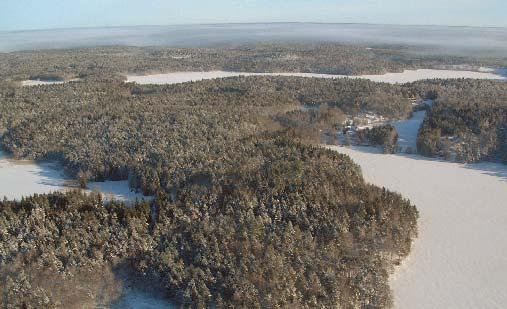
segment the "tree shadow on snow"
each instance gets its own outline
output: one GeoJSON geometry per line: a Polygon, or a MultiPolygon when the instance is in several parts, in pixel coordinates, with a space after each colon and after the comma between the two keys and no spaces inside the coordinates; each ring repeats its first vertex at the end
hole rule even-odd
{"type": "Polygon", "coordinates": [[[453,161],[447,161],[440,157],[428,157],[417,154],[405,153],[401,152],[393,154],[385,154],[381,147],[359,146],[337,146],[354,150],[359,152],[381,156],[385,156],[387,155],[394,156],[398,156],[414,160],[425,161],[438,162],[444,164],[453,164],[457,165],[461,168],[463,168],[475,170],[487,175],[491,176],[498,177],[502,180],[507,182],[507,164],[488,162],[472,163],[466,164],[453,161]]]}
{"type": "Polygon", "coordinates": [[[484,162],[480,162],[482,163],[466,164],[464,166],[465,168],[470,169],[481,171],[484,174],[501,178],[502,180],[507,182],[507,164],[496,163],[484,162]]]}

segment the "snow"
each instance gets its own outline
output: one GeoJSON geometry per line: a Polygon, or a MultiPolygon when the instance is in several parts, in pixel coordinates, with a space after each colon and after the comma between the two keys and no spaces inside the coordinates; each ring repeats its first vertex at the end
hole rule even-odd
{"type": "MultiPolygon", "coordinates": [[[[410,148],[415,152],[418,132],[426,115],[426,111],[421,111],[417,112],[414,112],[411,118],[407,120],[397,121],[392,122],[392,125],[395,127],[398,134],[398,140],[397,145],[401,148],[401,152],[406,152],[407,149],[410,148]]],[[[429,106],[433,105],[433,100],[424,100],[423,103],[429,106]]]]}
{"type": "Polygon", "coordinates": [[[444,70],[422,69],[416,70],[406,70],[401,73],[389,73],[382,75],[364,75],[359,78],[365,78],[375,82],[398,83],[407,83],[427,79],[446,79],[461,78],[484,79],[492,79],[507,80],[507,78],[503,76],[494,73],[488,72],[461,71],[455,70],[444,70]]]}
{"type": "MultiPolygon", "coordinates": [[[[415,241],[410,255],[390,279],[397,308],[503,308],[507,302],[507,238],[507,166],[493,163],[459,164],[405,154],[386,155],[371,147],[358,147],[350,148],[329,146],[329,148],[347,154],[361,166],[365,179],[369,182],[399,192],[413,202],[420,211],[419,236],[415,241]]],[[[9,160],[0,150],[0,196],[6,196],[11,199],[18,199],[22,196],[64,189],[66,180],[55,164],[9,160]]],[[[215,71],[211,72],[181,72],[143,76],[128,76],[128,82],[167,84],[243,75],[268,75],[337,78],[347,76],[300,73],[240,73],[215,71]]],[[[354,76],[349,78],[365,78],[379,82],[400,83],[430,78],[477,78],[506,80],[506,77],[491,71],[482,72],[435,70],[415,70],[381,75],[354,76]]],[[[425,112],[416,112],[411,120],[393,123],[398,130],[400,147],[415,147],[415,138],[425,112]]],[[[163,300],[148,298],[136,293],[129,293],[123,307],[142,308],[168,307],[163,300]]],[[[132,197],[126,182],[107,182],[98,184],[90,183],[89,187],[118,195],[118,199],[132,197]]]]}
{"type": "Polygon", "coordinates": [[[34,80],[25,80],[21,82],[22,86],[30,86],[45,85],[58,84],[62,84],[65,82],[63,81],[52,81],[34,80]]]}
{"type": "Polygon", "coordinates": [[[416,149],[416,144],[418,132],[420,125],[425,118],[426,112],[424,111],[414,112],[412,118],[408,120],[400,121],[396,121],[391,124],[395,127],[398,134],[398,146],[401,147],[401,151],[404,152],[410,147],[414,152],[416,149]]]}
{"type": "MultiPolygon", "coordinates": [[[[395,272],[390,281],[394,296],[396,308],[503,308],[507,301],[507,246],[507,165],[491,163],[465,164],[446,162],[414,155],[401,154],[387,155],[372,147],[356,147],[350,148],[334,146],[328,147],[348,155],[361,166],[366,181],[395,191],[410,199],[417,207],[420,213],[419,226],[419,235],[409,256],[395,272]]],[[[424,112],[415,113],[413,119],[396,124],[400,137],[400,145],[415,146],[415,140],[424,112]]]]}
{"type": "Polygon", "coordinates": [[[24,86],[31,86],[46,85],[61,84],[65,83],[70,82],[80,81],[79,77],[75,79],[67,80],[66,81],[52,80],[25,80],[21,82],[21,85],[24,86]]]}
{"type": "Polygon", "coordinates": [[[21,160],[11,160],[5,153],[0,150],[0,198],[6,197],[9,199],[21,199],[22,196],[28,196],[36,193],[40,194],[60,190],[64,187],[66,179],[59,170],[56,164],[50,163],[45,163],[37,164],[33,161],[21,160]]]}
{"type": "Polygon", "coordinates": [[[149,309],[172,308],[177,308],[164,298],[155,296],[144,292],[139,290],[129,289],[124,294],[120,300],[111,306],[112,309],[149,309]]]}
{"type": "MultiPolygon", "coordinates": [[[[41,194],[64,190],[68,190],[76,186],[71,185],[74,181],[65,175],[58,164],[50,162],[45,162],[41,163],[27,160],[16,160],[9,158],[7,154],[0,150],[0,198],[6,197],[10,199],[20,200],[24,196],[29,196],[36,193],[41,194]]],[[[98,192],[102,193],[105,200],[114,200],[126,202],[133,202],[137,200],[149,200],[153,197],[146,197],[139,193],[131,192],[127,181],[107,181],[103,182],[92,182],[88,183],[89,190],[85,192],[98,192]]]]}
{"type": "Polygon", "coordinates": [[[109,200],[113,200],[125,202],[140,201],[144,200],[148,201],[154,198],[151,196],[145,196],[141,193],[137,193],[131,190],[129,186],[128,181],[106,181],[104,182],[90,182],[88,185],[88,191],[99,192],[103,195],[104,199],[109,200]]]}
{"type": "Polygon", "coordinates": [[[260,73],[238,72],[215,71],[201,72],[179,72],[145,75],[127,75],[127,82],[134,82],[140,84],[174,84],[211,79],[241,76],[291,76],[312,78],[355,78],[368,79],[372,81],[390,83],[394,84],[399,83],[407,83],[426,79],[443,78],[467,78],[484,79],[507,80],[507,76],[500,74],[496,71],[488,72],[460,71],[456,70],[445,70],[419,69],[417,70],[406,70],[401,73],[389,73],[382,75],[366,75],[354,76],[325,74],[303,73],[260,73]]]}

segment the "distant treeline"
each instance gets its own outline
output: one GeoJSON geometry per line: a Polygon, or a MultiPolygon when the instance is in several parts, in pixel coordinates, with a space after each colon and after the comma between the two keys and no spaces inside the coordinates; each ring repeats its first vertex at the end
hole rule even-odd
{"type": "Polygon", "coordinates": [[[226,48],[180,48],[158,47],[105,47],[8,53],[0,54],[0,79],[20,80],[47,75],[61,79],[80,77],[124,74],[128,72],[143,74],[151,72],[198,71],[220,70],[250,72],[299,72],[353,75],[370,74],[381,74],[389,72],[400,72],[405,69],[424,68],[449,68],[466,63],[474,67],[484,65],[507,66],[507,59],[479,59],[449,56],[429,55],[422,55],[407,47],[399,46],[366,48],[333,44],[259,44],[255,45],[245,45],[226,48]]]}

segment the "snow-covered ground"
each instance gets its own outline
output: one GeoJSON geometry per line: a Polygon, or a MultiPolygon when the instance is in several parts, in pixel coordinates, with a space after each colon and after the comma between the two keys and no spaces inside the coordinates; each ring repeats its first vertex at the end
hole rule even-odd
{"type": "Polygon", "coordinates": [[[163,308],[167,309],[176,308],[176,307],[164,298],[155,296],[145,292],[133,289],[129,289],[124,291],[124,295],[116,303],[111,306],[111,309],[159,309],[163,308]]]}
{"type": "Polygon", "coordinates": [[[64,81],[54,80],[25,80],[21,82],[21,85],[24,86],[33,86],[44,85],[61,84],[69,82],[75,82],[81,80],[77,78],[78,79],[73,79],[64,81]]]}
{"type": "Polygon", "coordinates": [[[398,145],[401,149],[400,148],[401,152],[406,152],[407,148],[412,148],[412,152],[416,152],[416,144],[418,132],[420,126],[425,117],[426,113],[425,111],[414,112],[412,118],[407,120],[399,121],[395,121],[391,124],[395,127],[398,134],[398,145]]]}
{"type": "Polygon", "coordinates": [[[420,70],[406,70],[401,73],[389,73],[382,75],[368,75],[354,76],[307,73],[259,73],[237,72],[214,71],[204,72],[177,72],[160,74],[142,75],[127,75],[127,82],[133,82],[141,84],[173,84],[210,79],[240,76],[289,76],[323,78],[357,78],[368,79],[376,82],[397,83],[407,83],[425,79],[444,78],[464,78],[487,79],[507,80],[507,77],[494,71],[483,72],[448,70],[418,69],[420,70]]]}
{"type": "Polygon", "coordinates": [[[25,80],[21,82],[22,87],[23,86],[30,86],[45,85],[58,84],[62,84],[66,82],[64,81],[53,81],[35,80],[25,80]]]}
{"type": "MultiPolygon", "coordinates": [[[[14,160],[8,157],[4,152],[0,150],[0,199],[4,197],[18,200],[25,196],[32,195],[36,193],[40,194],[69,189],[69,184],[73,181],[64,175],[60,166],[54,163],[41,163],[25,160],[14,160]]],[[[88,185],[90,191],[101,192],[106,200],[118,200],[128,202],[145,199],[146,201],[152,197],[145,197],[141,194],[130,191],[127,181],[107,181],[105,182],[90,182],[88,185]]]]}
{"type": "MultiPolygon", "coordinates": [[[[392,125],[395,127],[398,134],[398,145],[401,151],[402,152],[406,152],[409,147],[412,151],[410,152],[415,152],[418,132],[426,115],[426,111],[421,111],[417,112],[414,112],[411,118],[406,120],[396,121],[392,122],[392,125]]],[[[433,104],[433,100],[424,100],[424,104],[430,106],[433,104]]]]}
{"type": "MultiPolygon", "coordinates": [[[[348,155],[361,166],[365,179],[369,182],[398,192],[409,199],[417,206],[420,213],[419,228],[419,236],[415,241],[411,253],[391,278],[391,285],[394,295],[396,308],[504,308],[507,302],[507,251],[507,165],[490,163],[470,164],[460,164],[431,159],[415,155],[398,154],[392,155],[381,154],[378,149],[371,147],[344,147],[330,146],[329,148],[348,155]]],[[[401,145],[414,147],[418,129],[424,116],[424,112],[418,112],[411,120],[395,123],[399,132],[401,145]]]]}
{"type": "Polygon", "coordinates": [[[151,196],[145,196],[141,193],[137,193],[131,190],[129,186],[128,181],[106,181],[102,182],[92,182],[88,183],[88,191],[96,192],[100,192],[106,200],[113,200],[127,202],[135,202],[136,200],[140,201],[144,200],[148,201],[154,198],[151,196]]]}
{"type": "Polygon", "coordinates": [[[11,160],[6,154],[0,150],[0,199],[5,196],[9,199],[19,199],[23,196],[32,195],[36,193],[45,193],[63,189],[66,179],[59,169],[57,165],[52,163],[43,163],[37,164],[32,161],[18,160],[11,160]]]}

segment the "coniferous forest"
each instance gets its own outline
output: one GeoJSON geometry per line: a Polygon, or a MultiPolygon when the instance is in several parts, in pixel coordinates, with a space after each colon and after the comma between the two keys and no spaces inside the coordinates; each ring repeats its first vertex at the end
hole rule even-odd
{"type": "Polygon", "coordinates": [[[432,156],[437,155],[463,162],[493,161],[507,163],[507,84],[503,82],[498,82],[475,80],[455,80],[453,81],[435,81],[421,87],[430,95],[435,98],[435,102],[429,111],[420,131],[417,143],[419,153],[432,156]]]}
{"type": "MultiPolygon", "coordinates": [[[[401,57],[392,50],[367,50],[337,45],[289,46],[264,45],[229,49],[97,48],[78,50],[0,54],[0,125],[2,147],[16,158],[57,161],[85,188],[88,181],[128,180],[130,187],[155,199],[129,206],[119,202],[104,202],[99,195],[73,191],[26,197],[19,201],[0,201],[0,287],[5,308],[62,308],[108,304],[118,298],[122,290],[118,274],[128,272],[128,279],[146,286],[180,306],[229,308],[236,307],[274,308],[279,307],[360,307],[383,308],[393,305],[387,279],[391,271],[410,251],[412,240],[417,236],[417,207],[397,193],[365,183],[359,167],[349,157],[321,147],[323,134],[333,134],[341,129],[345,119],[367,111],[394,120],[411,116],[413,99],[436,98],[419,135],[418,150],[427,155],[441,154],[444,137],[455,136],[482,151],[479,158],[464,145],[459,155],[466,161],[505,155],[505,83],[463,80],[421,82],[404,85],[392,85],[357,79],[324,79],[289,77],[239,77],[159,86],[124,83],[124,72],[195,70],[288,71],[350,74],[379,73],[417,66],[425,61],[442,65],[445,60],[401,57]],[[21,88],[19,81],[27,77],[56,79],[81,78],[77,82],[21,88]]],[[[394,128],[386,126],[366,131],[364,138],[373,144],[392,145],[397,137],[394,128]]]]}

